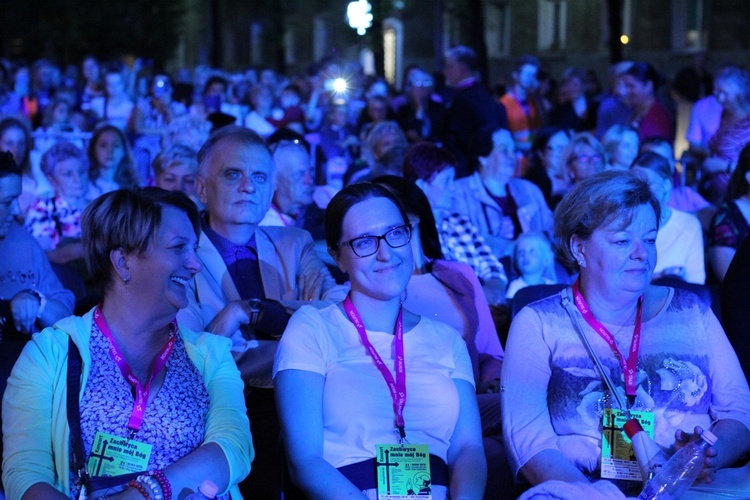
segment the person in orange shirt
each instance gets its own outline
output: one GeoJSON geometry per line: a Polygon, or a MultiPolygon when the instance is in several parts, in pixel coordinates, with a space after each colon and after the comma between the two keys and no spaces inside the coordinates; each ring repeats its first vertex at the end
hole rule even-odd
{"type": "Polygon", "coordinates": [[[527,55],[519,58],[515,61],[512,76],[513,84],[508,88],[506,93],[500,98],[500,102],[504,105],[507,112],[509,128],[513,134],[516,148],[525,154],[530,150],[533,139],[533,133],[542,126],[542,115],[534,94],[538,86],[537,76],[540,64],[536,57],[527,55]]]}

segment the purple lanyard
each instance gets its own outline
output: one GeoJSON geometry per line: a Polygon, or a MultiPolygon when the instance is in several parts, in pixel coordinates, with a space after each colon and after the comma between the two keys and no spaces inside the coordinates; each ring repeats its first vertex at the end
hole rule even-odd
{"type": "Polygon", "coordinates": [[[141,385],[122,355],[98,306],[94,313],[94,320],[96,325],[108,341],[110,346],[109,354],[120,370],[124,378],[134,387],[136,392],[134,408],[128,423],[128,428],[136,432],[140,430],[144,416],[152,382],[164,368],[170,356],[176,340],[177,323],[175,318],[171,323],[170,338],[155,360],[148,380],[145,385],[141,385]]]}
{"type": "Polygon", "coordinates": [[[614,337],[594,316],[585,300],[579,290],[580,277],[573,285],[572,289],[575,303],[579,311],[585,320],[599,335],[608,345],[617,358],[625,377],[625,386],[627,395],[633,397],[636,395],[637,362],[640,345],[642,317],[642,309],[643,295],[638,299],[634,331],[627,361],[625,360],[617,347],[614,337]]]}
{"type": "Polygon", "coordinates": [[[399,433],[401,443],[405,438],[405,423],[403,413],[406,401],[406,381],[404,355],[402,309],[400,308],[394,330],[396,358],[395,370],[396,374],[395,380],[379,354],[368,339],[365,328],[357,311],[348,294],[343,303],[344,308],[349,318],[357,330],[361,340],[387,384],[393,401],[394,423],[399,433]]]}

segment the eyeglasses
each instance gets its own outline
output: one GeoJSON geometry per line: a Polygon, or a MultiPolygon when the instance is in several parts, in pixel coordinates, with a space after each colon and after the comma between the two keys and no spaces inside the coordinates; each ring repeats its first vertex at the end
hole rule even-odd
{"type": "Polygon", "coordinates": [[[433,82],[431,81],[414,81],[410,83],[415,87],[431,87],[433,86],[433,82]]]}
{"type": "Polygon", "coordinates": [[[338,246],[350,246],[355,255],[359,257],[367,257],[373,255],[378,251],[381,240],[385,240],[388,245],[392,248],[397,248],[405,246],[410,242],[412,230],[411,224],[406,224],[391,229],[381,236],[363,236],[347,241],[339,243],[338,246]]]}
{"type": "Polygon", "coordinates": [[[602,156],[598,154],[588,155],[584,154],[582,155],[578,155],[574,158],[582,163],[586,163],[597,162],[602,161],[602,156]]]}
{"type": "Polygon", "coordinates": [[[299,139],[282,139],[275,142],[271,143],[268,147],[272,157],[278,149],[282,147],[290,146],[295,145],[301,145],[304,147],[302,143],[299,139]]]}

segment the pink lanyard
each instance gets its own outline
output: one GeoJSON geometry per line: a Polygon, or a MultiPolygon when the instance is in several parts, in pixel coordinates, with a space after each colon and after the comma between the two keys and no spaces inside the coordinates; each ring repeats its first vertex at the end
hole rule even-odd
{"type": "Polygon", "coordinates": [[[402,309],[400,309],[394,329],[396,357],[396,376],[395,380],[382,359],[367,337],[365,328],[358,313],[348,294],[343,303],[345,311],[357,330],[361,340],[378,369],[388,385],[393,402],[393,409],[395,417],[394,422],[399,433],[401,442],[405,439],[405,424],[403,413],[406,401],[406,381],[404,355],[402,309]]]}
{"type": "Polygon", "coordinates": [[[123,357],[98,306],[94,313],[95,324],[108,340],[110,347],[109,354],[120,370],[125,379],[135,388],[136,394],[134,407],[128,423],[128,428],[136,432],[140,430],[149,396],[151,384],[165,366],[170,356],[175,343],[177,327],[176,319],[172,321],[169,341],[154,361],[149,378],[145,385],[141,384],[123,357]]]}
{"type": "Polygon", "coordinates": [[[580,278],[573,285],[572,289],[575,303],[579,311],[585,320],[610,347],[610,348],[617,358],[619,362],[625,378],[625,382],[626,394],[630,397],[635,397],[636,393],[636,383],[638,354],[640,345],[640,338],[642,319],[642,308],[643,296],[639,297],[637,307],[635,325],[627,362],[623,359],[622,355],[617,347],[614,337],[593,315],[587,303],[579,291],[580,278]]]}

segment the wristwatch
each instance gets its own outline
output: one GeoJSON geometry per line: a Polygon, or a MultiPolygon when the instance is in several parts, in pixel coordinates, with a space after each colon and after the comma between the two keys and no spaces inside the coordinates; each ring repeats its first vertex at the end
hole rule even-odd
{"type": "Polygon", "coordinates": [[[35,297],[39,302],[39,308],[37,314],[37,319],[41,316],[47,303],[47,300],[44,294],[39,291],[35,289],[25,289],[24,292],[29,294],[35,297]]]}
{"type": "Polygon", "coordinates": [[[263,309],[263,305],[261,299],[254,298],[248,300],[248,304],[250,311],[250,325],[255,326],[258,322],[263,309]]]}

